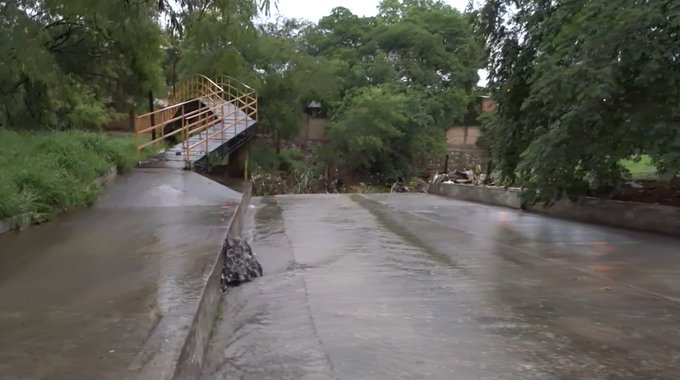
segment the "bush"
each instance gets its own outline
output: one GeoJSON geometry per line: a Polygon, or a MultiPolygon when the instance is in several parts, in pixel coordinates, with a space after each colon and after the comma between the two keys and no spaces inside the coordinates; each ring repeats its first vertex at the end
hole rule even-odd
{"type": "Polygon", "coordinates": [[[252,161],[254,167],[258,167],[265,171],[270,172],[277,171],[281,163],[280,159],[275,150],[268,146],[254,146],[251,157],[252,161]]]}
{"type": "Polygon", "coordinates": [[[300,168],[305,166],[305,156],[303,152],[297,149],[289,149],[285,148],[281,150],[279,158],[280,158],[280,169],[286,171],[290,171],[299,170],[300,168]]]}
{"type": "Polygon", "coordinates": [[[0,189],[0,219],[27,214],[35,224],[51,220],[57,213],[71,209],[91,205],[99,193],[100,187],[95,181],[114,166],[120,172],[132,167],[136,161],[134,142],[131,137],[116,136],[100,133],[77,131],[34,133],[20,133],[0,129],[0,189]]]}

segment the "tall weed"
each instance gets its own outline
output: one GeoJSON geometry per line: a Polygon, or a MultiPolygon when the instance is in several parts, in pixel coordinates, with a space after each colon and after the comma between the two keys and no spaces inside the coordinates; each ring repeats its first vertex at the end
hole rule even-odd
{"type": "Polygon", "coordinates": [[[115,136],[101,133],[78,131],[45,132],[39,133],[21,133],[0,129],[0,219],[20,215],[28,214],[34,223],[40,223],[50,220],[59,212],[91,205],[96,199],[101,188],[94,181],[115,166],[121,172],[134,166],[136,159],[134,140],[129,136],[115,136]]]}

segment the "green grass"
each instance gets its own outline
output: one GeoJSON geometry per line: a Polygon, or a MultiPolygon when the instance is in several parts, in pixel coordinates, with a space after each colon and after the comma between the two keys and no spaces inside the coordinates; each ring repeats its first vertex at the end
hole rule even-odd
{"type": "Polygon", "coordinates": [[[641,155],[641,156],[624,160],[621,161],[621,164],[630,172],[632,179],[654,179],[658,178],[658,174],[656,168],[652,162],[651,158],[647,155],[641,155]]]}
{"type": "Polygon", "coordinates": [[[115,165],[119,173],[133,167],[137,161],[133,135],[116,136],[101,133],[78,131],[23,133],[0,129],[0,219],[21,215],[28,215],[32,223],[40,223],[53,219],[58,213],[76,208],[89,206],[95,201],[101,189],[95,181],[115,165]]]}

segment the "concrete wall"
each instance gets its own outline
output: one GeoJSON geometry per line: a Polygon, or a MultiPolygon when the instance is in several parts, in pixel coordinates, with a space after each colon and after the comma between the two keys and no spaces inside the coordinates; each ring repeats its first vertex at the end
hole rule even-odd
{"type": "Polygon", "coordinates": [[[447,130],[446,135],[446,143],[448,148],[472,147],[476,147],[476,142],[480,135],[480,126],[453,126],[447,130]]]}
{"type": "Polygon", "coordinates": [[[201,300],[197,311],[192,322],[188,335],[179,358],[176,364],[172,380],[191,380],[198,379],[208,347],[212,330],[218,313],[218,306],[221,301],[220,279],[224,263],[224,250],[227,244],[226,239],[233,238],[240,238],[243,231],[243,220],[246,214],[251,200],[252,190],[252,185],[249,185],[243,195],[240,203],[235,213],[230,221],[229,228],[222,251],[217,254],[210,276],[201,295],[201,300]]]}
{"type": "Polygon", "coordinates": [[[489,98],[482,98],[480,101],[480,105],[483,112],[490,112],[494,110],[496,106],[496,102],[493,99],[489,98]]]}
{"type": "MultiPolygon", "coordinates": [[[[571,202],[567,200],[561,200],[548,209],[540,206],[531,206],[528,211],[566,219],[625,228],[642,231],[659,233],[680,236],[680,208],[643,203],[614,201],[588,197],[584,197],[577,202],[571,202]]],[[[505,189],[497,187],[486,187],[448,183],[441,183],[429,192],[457,199],[521,209],[520,191],[515,189],[505,189]]]]}
{"type": "Polygon", "coordinates": [[[489,187],[484,187],[469,185],[442,183],[430,189],[431,193],[442,195],[457,199],[482,203],[486,203],[501,206],[514,208],[518,209],[521,208],[521,202],[519,196],[519,190],[504,190],[503,188],[489,187]]]}
{"type": "Polygon", "coordinates": [[[328,118],[315,118],[309,117],[305,115],[301,126],[300,131],[293,141],[297,144],[303,144],[307,141],[320,142],[327,141],[326,131],[326,127],[329,122],[328,118]]]}
{"type": "MultiPolygon", "coordinates": [[[[446,133],[446,139],[447,147],[452,148],[476,148],[476,142],[480,135],[480,126],[468,126],[456,125],[448,129],[446,133]]],[[[315,141],[320,142],[327,141],[326,128],[329,122],[327,118],[308,118],[305,116],[298,134],[293,141],[298,144],[302,144],[306,141],[315,141]]]]}

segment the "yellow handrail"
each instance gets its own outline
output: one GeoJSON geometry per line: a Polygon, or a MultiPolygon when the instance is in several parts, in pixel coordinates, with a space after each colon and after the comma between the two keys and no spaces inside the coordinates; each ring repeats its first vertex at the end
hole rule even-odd
{"type": "Polygon", "coordinates": [[[181,136],[181,144],[187,166],[191,165],[192,150],[205,143],[205,154],[209,153],[209,140],[219,139],[222,145],[225,141],[225,131],[241,123],[248,125],[248,119],[256,121],[258,116],[257,95],[254,89],[237,79],[224,75],[219,76],[214,80],[202,75],[192,75],[181,82],[168,97],[169,106],[140,115],[135,117],[134,122],[138,160],[143,149],[172,137],[181,136]],[[155,131],[158,137],[142,143],[140,137],[155,131]],[[179,127],[166,133],[166,127],[173,123],[180,123],[179,127]],[[190,111],[185,108],[198,101],[198,108],[190,111]],[[228,112],[224,107],[230,103],[235,107],[228,112]],[[197,135],[196,141],[190,144],[189,139],[197,135]],[[219,125],[214,131],[210,129],[219,125]]]}

